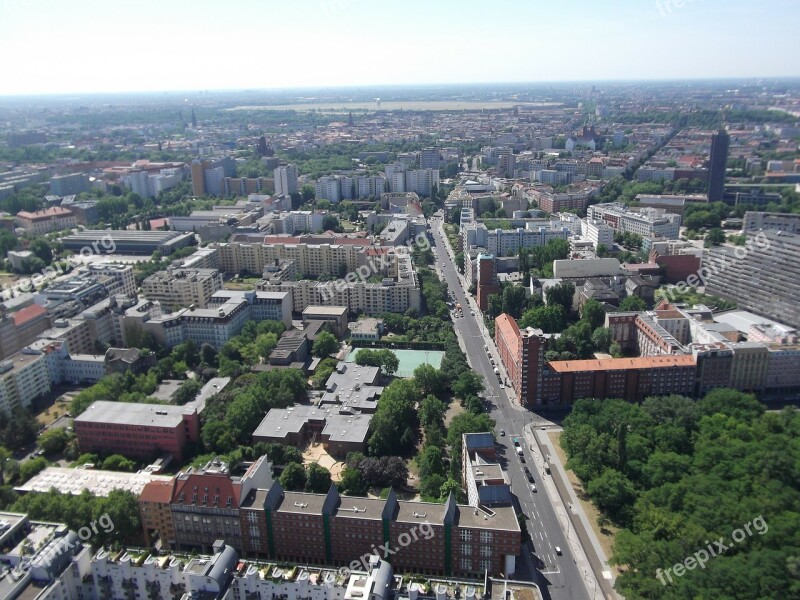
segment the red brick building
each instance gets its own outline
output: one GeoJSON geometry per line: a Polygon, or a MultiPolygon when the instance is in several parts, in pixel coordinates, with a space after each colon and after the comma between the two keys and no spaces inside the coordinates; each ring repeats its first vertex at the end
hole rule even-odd
{"type": "Polygon", "coordinates": [[[341,496],[334,485],[326,495],[284,491],[277,481],[268,491],[254,489],[242,503],[243,520],[253,527],[242,527],[244,548],[260,547],[259,555],[270,559],[313,564],[347,565],[385,544],[392,552],[389,559],[395,569],[423,574],[474,577],[488,571],[490,575],[512,575],[522,535],[512,506],[497,506],[490,511],[470,506],[458,506],[452,496],[443,504],[399,501],[392,490],[386,500],[341,496]]]}
{"type": "Polygon", "coordinates": [[[179,406],[101,401],[97,401],[74,420],[74,427],[81,451],[108,454],[121,454],[129,458],[149,459],[163,453],[171,453],[177,461],[182,461],[185,444],[199,441],[200,429],[200,419],[197,409],[187,406],[179,406]]]}
{"type": "Polygon", "coordinates": [[[511,386],[515,392],[517,402],[523,405],[533,406],[541,404],[542,396],[541,392],[544,361],[544,356],[550,335],[531,328],[521,331],[513,317],[504,313],[497,317],[495,321],[495,341],[501,359],[508,375],[511,386]]]}
{"type": "Polygon", "coordinates": [[[634,358],[625,358],[597,360],[554,361],[546,364],[549,371],[561,377],[557,395],[548,399],[568,405],[581,398],[619,398],[638,402],[649,396],[664,396],[673,394],[693,396],[695,391],[696,367],[695,358],[691,355],[662,355],[634,358]]]}

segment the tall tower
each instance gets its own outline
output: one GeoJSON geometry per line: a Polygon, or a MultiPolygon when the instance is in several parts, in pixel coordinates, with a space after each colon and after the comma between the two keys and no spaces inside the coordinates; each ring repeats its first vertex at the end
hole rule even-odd
{"type": "Polygon", "coordinates": [[[729,136],[723,129],[712,135],[711,149],[710,153],[709,170],[708,196],[710,202],[722,201],[723,197],[726,172],[726,167],[729,148],[729,136]]]}

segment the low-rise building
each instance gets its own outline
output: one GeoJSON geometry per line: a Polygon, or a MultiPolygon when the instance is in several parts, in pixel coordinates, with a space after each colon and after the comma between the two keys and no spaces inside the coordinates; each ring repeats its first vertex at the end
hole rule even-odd
{"type": "Polygon", "coordinates": [[[199,411],[195,407],[101,401],[97,401],[74,419],[74,428],[82,452],[117,454],[140,459],[150,459],[161,453],[171,453],[177,461],[182,460],[186,443],[199,442],[200,426],[199,411]]]}

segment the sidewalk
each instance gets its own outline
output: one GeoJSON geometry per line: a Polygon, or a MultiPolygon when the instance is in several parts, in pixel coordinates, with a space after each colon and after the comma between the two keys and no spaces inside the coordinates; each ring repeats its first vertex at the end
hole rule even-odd
{"type": "Polygon", "coordinates": [[[601,600],[605,598],[621,599],[613,588],[615,579],[604,552],[579,501],[567,479],[562,465],[547,433],[536,429],[531,424],[525,428],[525,438],[531,450],[545,489],[557,515],[562,530],[566,532],[569,545],[580,571],[584,573],[584,582],[591,600],[601,600]],[[556,476],[567,482],[565,490],[560,489],[556,484],[556,476]],[[551,475],[545,473],[545,455],[549,460],[551,475]],[[566,490],[566,499],[562,494],[566,490]],[[588,553],[587,546],[592,550],[588,553]]]}

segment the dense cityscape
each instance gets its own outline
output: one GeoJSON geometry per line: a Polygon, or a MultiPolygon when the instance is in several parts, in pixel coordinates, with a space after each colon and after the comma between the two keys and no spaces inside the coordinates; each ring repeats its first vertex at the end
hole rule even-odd
{"type": "MultiPolygon", "coordinates": [[[[800,130],[800,80],[786,76],[564,82],[353,84],[326,87],[309,72],[306,86],[287,87],[275,66],[273,89],[198,82],[182,91],[117,91],[117,86],[53,87],[40,94],[41,76],[0,93],[0,598],[28,600],[361,600],[764,599],[800,597],[800,130]]],[[[650,8],[663,19],[686,19],[707,9],[665,0],[650,8]]],[[[358,8],[345,0],[321,5],[326,18],[339,24],[358,8]]]]}

